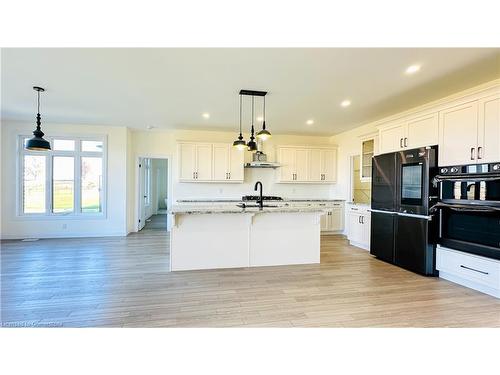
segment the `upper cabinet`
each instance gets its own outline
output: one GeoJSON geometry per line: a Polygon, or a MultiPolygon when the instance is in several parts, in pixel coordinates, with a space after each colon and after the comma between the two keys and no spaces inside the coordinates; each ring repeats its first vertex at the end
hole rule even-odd
{"type": "Polygon", "coordinates": [[[244,152],[234,149],[231,144],[212,143],[183,142],[178,144],[178,174],[180,182],[243,182],[243,178],[244,152]]]}
{"type": "Polygon", "coordinates": [[[439,117],[437,112],[422,116],[412,117],[396,122],[381,126],[379,129],[380,149],[380,153],[387,153],[412,148],[429,146],[438,144],[439,136],[439,117]]]}
{"type": "Polygon", "coordinates": [[[278,175],[278,182],[289,183],[332,183],[336,181],[336,161],[337,153],[336,148],[310,147],[291,146],[279,146],[277,150],[278,156],[278,161],[281,165],[278,175]]]}
{"type": "Polygon", "coordinates": [[[360,157],[360,180],[363,182],[367,182],[371,181],[372,171],[372,159],[375,154],[378,153],[378,136],[376,133],[372,133],[360,137],[361,144],[360,157]]]}
{"type": "Polygon", "coordinates": [[[439,139],[439,153],[438,162],[440,166],[495,162],[500,161],[500,94],[496,94],[491,96],[445,109],[440,112],[439,139]]]}

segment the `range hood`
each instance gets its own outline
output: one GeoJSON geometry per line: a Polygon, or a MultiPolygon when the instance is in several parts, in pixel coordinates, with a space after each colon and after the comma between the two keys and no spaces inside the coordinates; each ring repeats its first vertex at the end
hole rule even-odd
{"type": "Polygon", "coordinates": [[[268,162],[267,159],[267,155],[261,151],[256,151],[252,156],[252,162],[248,163],[245,164],[245,168],[275,168],[280,167],[279,163],[273,162],[268,162]]]}
{"type": "Polygon", "coordinates": [[[263,161],[253,161],[249,163],[247,163],[243,166],[246,168],[276,168],[280,167],[280,164],[279,163],[263,161]]]}

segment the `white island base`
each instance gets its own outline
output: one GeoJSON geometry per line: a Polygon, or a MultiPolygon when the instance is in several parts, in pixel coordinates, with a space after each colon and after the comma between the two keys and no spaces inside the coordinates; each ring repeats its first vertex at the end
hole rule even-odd
{"type": "Polygon", "coordinates": [[[269,211],[253,212],[248,211],[237,213],[174,213],[174,224],[171,231],[170,244],[171,271],[282,265],[320,263],[320,219],[321,211],[307,212],[275,212],[269,211]]]}

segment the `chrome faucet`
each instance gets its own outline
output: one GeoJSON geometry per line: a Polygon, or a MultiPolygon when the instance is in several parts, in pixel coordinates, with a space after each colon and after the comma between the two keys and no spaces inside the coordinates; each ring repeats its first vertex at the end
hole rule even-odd
{"type": "Polygon", "coordinates": [[[257,191],[259,184],[260,186],[260,191],[259,198],[257,202],[259,204],[259,208],[262,209],[263,209],[263,186],[261,182],[259,181],[257,181],[255,185],[254,190],[257,191]]]}

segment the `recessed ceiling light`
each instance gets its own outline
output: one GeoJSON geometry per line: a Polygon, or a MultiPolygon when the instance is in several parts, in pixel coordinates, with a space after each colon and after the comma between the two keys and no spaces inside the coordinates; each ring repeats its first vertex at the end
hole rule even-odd
{"type": "Polygon", "coordinates": [[[421,67],[420,65],[414,64],[415,65],[411,65],[408,67],[407,68],[405,72],[407,73],[405,74],[413,74],[419,71],[421,67]]]}
{"type": "Polygon", "coordinates": [[[349,100],[345,100],[341,102],[341,106],[343,107],[347,107],[351,105],[351,101],[349,100]]]}
{"type": "Polygon", "coordinates": [[[155,128],[155,126],[149,125],[147,127],[148,130],[154,129],[152,128],[155,128]]]}
{"type": "Polygon", "coordinates": [[[210,114],[208,113],[204,113],[203,112],[202,117],[206,119],[210,118],[210,114]]]}
{"type": "Polygon", "coordinates": [[[307,126],[308,125],[310,125],[314,124],[314,120],[310,119],[306,121],[307,126]]]}

